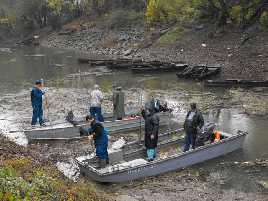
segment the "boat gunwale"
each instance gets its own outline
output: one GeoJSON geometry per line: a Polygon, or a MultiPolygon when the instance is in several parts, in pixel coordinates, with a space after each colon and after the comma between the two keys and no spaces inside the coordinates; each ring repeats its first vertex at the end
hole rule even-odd
{"type": "MultiPolygon", "coordinates": [[[[225,139],[220,140],[219,142],[215,142],[202,146],[199,147],[186,152],[183,152],[171,155],[164,159],[160,160],[160,159],[153,161],[149,163],[143,164],[128,168],[120,170],[109,172],[104,173],[100,173],[99,170],[98,170],[91,166],[88,166],[88,169],[92,170],[90,172],[94,173],[101,177],[108,176],[116,174],[121,173],[135,169],[151,165],[153,165],[177,158],[191,154],[199,151],[202,150],[222,144],[226,143],[233,140],[247,135],[247,133],[245,132],[238,132],[237,134],[233,135],[231,135],[226,132],[222,132],[223,135],[226,134],[229,136],[225,139]]],[[[76,159],[75,158],[75,162],[79,165],[84,167],[84,164],[76,159]]]]}
{"type": "MultiPolygon", "coordinates": [[[[68,141],[76,140],[80,140],[88,138],[90,136],[76,136],[78,137],[64,138],[35,138],[37,139],[33,138],[32,137],[31,141],[35,141],[36,139],[36,141],[47,140],[70,140],[68,141]]],[[[132,145],[139,142],[138,140],[130,142],[129,141],[128,145],[132,145]]],[[[170,132],[180,132],[184,130],[182,129],[179,129],[175,130],[170,132]]],[[[165,132],[165,133],[160,134],[164,136],[169,134],[169,132],[165,132]]],[[[144,141],[143,139],[142,142],[144,141]]]]}
{"type": "MultiPolygon", "coordinates": [[[[179,129],[172,130],[167,132],[162,133],[157,137],[161,136],[164,136],[170,134],[174,132],[180,132],[184,130],[183,128],[179,128],[179,129]]],[[[139,142],[139,140],[135,140],[137,141],[134,141],[127,143],[127,145],[131,145],[135,144],[139,142]]],[[[143,139],[142,142],[144,141],[143,139]]]]}
{"type": "MultiPolygon", "coordinates": [[[[77,125],[74,125],[67,121],[66,122],[62,122],[58,124],[52,125],[53,126],[48,125],[47,127],[43,127],[34,129],[27,129],[20,131],[12,131],[12,133],[19,132],[23,132],[27,135],[25,136],[32,135],[29,133],[36,131],[51,131],[61,129],[75,128],[76,127],[78,128],[82,126],[82,127],[87,125],[86,121],[77,125]],[[57,125],[67,125],[64,127],[56,127],[57,125]],[[55,128],[53,128],[54,126],[55,126],[55,128]]],[[[135,124],[140,123],[140,119],[142,119],[141,115],[136,118],[131,119],[127,119],[112,121],[107,121],[103,122],[104,124],[107,123],[114,123],[115,125],[110,125],[110,127],[119,126],[126,124],[135,124]],[[117,123],[122,124],[120,125],[116,125],[116,122],[117,123]],[[131,122],[132,121],[134,122],[131,122]],[[129,123],[130,122],[132,123],[129,123]]],[[[167,118],[168,116],[168,112],[161,112],[159,113],[162,117],[167,118]]],[[[144,124],[144,120],[142,120],[142,124],[144,124]]]]}

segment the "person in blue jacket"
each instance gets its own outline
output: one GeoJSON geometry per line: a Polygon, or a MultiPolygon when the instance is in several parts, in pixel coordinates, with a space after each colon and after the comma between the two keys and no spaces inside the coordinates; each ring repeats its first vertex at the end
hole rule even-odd
{"type": "Polygon", "coordinates": [[[89,135],[90,141],[92,137],[93,138],[96,151],[97,167],[99,168],[103,168],[109,163],[108,150],[108,137],[109,133],[108,130],[103,127],[103,124],[96,119],[92,116],[88,115],[87,117],[86,115],[86,122],[90,124],[90,128],[86,129],[80,127],[80,135],[82,136],[89,135]]]}
{"type": "Polygon", "coordinates": [[[38,80],[35,82],[35,86],[32,88],[31,93],[31,102],[33,110],[32,120],[31,125],[34,127],[36,124],[39,119],[39,123],[41,126],[45,126],[45,124],[43,120],[43,114],[42,97],[45,93],[46,92],[42,91],[43,85],[42,80],[38,80]]]}

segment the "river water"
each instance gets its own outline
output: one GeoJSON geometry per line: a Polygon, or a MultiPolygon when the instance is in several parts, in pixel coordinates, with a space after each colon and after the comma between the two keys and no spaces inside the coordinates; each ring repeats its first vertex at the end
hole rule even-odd
{"type": "MultiPolygon", "coordinates": [[[[79,65],[76,58],[81,55],[75,52],[64,50],[50,49],[38,47],[39,48],[25,48],[11,49],[13,53],[0,52],[0,91],[1,95],[0,100],[0,128],[3,132],[8,133],[9,130],[21,128],[19,124],[29,124],[31,115],[30,98],[30,90],[35,80],[43,78],[48,88],[48,92],[52,105],[51,110],[44,113],[52,119],[57,119],[62,118],[68,109],[72,108],[83,114],[87,108],[87,102],[88,91],[96,83],[98,83],[107,96],[105,103],[104,110],[111,111],[111,92],[113,85],[122,86],[127,95],[127,101],[128,107],[139,106],[141,100],[144,102],[146,98],[153,94],[169,103],[167,104],[174,109],[173,116],[173,120],[182,123],[190,102],[196,101],[204,113],[206,121],[212,121],[217,122],[219,129],[229,132],[237,132],[237,130],[247,131],[248,135],[244,144],[243,150],[223,157],[220,159],[213,160],[206,164],[201,164],[198,168],[212,167],[220,161],[254,160],[258,158],[268,159],[268,138],[267,134],[268,126],[268,119],[264,117],[250,116],[244,113],[238,102],[233,100],[231,95],[235,91],[227,89],[206,89],[201,84],[196,82],[177,79],[174,73],[157,74],[135,75],[128,71],[112,71],[104,67],[92,67],[88,65],[79,65]]],[[[20,136],[12,136],[12,134],[6,134],[14,140],[21,144],[20,136]]]]}

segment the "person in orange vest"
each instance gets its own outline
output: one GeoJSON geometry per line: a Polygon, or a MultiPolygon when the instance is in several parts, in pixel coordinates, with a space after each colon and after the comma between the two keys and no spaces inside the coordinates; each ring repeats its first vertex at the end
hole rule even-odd
{"type": "Polygon", "coordinates": [[[215,137],[214,142],[219,142],[221,139],[221,133],[220,132],[216,130],[214,133],[215,137]]]}

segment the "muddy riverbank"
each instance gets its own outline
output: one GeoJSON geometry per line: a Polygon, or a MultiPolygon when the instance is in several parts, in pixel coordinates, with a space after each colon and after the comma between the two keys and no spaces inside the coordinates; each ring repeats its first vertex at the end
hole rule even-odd
{"type": "MultiPolygon", "coordinates": [[[[60,48],[76,50],[82,52],[85,56],[90,57],[94,54],[94,58],[113,58],[124,57],[136,59],[169,61],[174,62],[179,62],[183,61],[191,65],[198,64],[219,64],[223,66],[222,79],[242,79],[263,80],[268,79],[267,69],[268,71],[268,42],[267,33],[255,27],[244,32],[227,26],[225,29],[219,29],[210,25],[203,24],[182,26],[175,25],[174,27],[169,27],[169,31],[162,33],[161,30],[155,29],[149,31],[142,27],[135,27],[122,28],[118,30],[107,30],[104,23],[99,25],[93,21],[87,22],[82,21],[75,23],[84,28],[65,35],[61,35],[57,32],[50,34],[42,40],[41,44],[48,47],[60,48]]],[[[67,27],[72,25],[65,25],[67,27]]]]}

